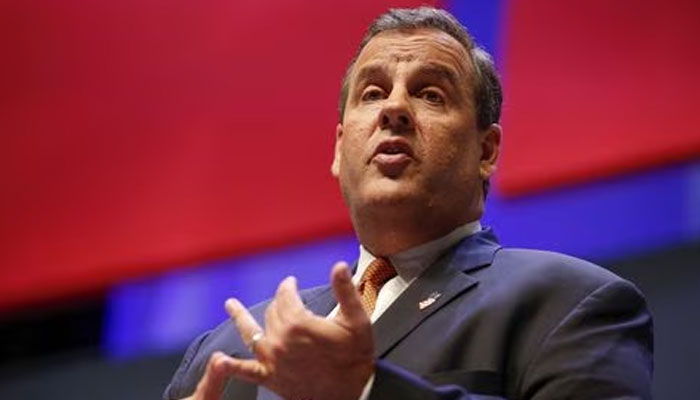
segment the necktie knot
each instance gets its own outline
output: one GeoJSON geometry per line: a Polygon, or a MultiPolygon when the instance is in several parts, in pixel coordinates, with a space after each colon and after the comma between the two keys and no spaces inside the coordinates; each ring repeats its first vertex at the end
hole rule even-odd
{"type": "Polygon", "coordinates": [[[390,261],[384,258],[378,258],[372,261],[364,272],[358,286],[361,297],[363,307],[368,315],[371,315],[375,307],[378,294],[382,286],[389,280],[398,274],[390,261]]]}

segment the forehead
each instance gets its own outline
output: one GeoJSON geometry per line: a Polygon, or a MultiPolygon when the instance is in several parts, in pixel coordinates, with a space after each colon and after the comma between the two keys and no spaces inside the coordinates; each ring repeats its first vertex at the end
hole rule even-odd
{"type": "Polygon", "coordinates": [[[364,67],[370,65],[388,66],[400,63],[415,63],[420,64],[424,63],[439,64],[452,68],[462,78],[470,77],[469,57],[466,49],[457,40],[447,33],[434,29],[416,29],[414,30],[391,30],[379,33],[368,42],[359,55],[354,68],[355,74],[364,67]]]}

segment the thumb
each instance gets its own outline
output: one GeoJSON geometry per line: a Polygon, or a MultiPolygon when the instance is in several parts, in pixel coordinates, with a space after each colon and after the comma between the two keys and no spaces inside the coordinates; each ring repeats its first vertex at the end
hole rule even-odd
{"type": "Polygon", "coordinates": [[[358,290],[354,285],[352,281],[348,264],[345,262],[339,262],[334,265],[331,274],[331,285],[335,296],[338,301],[340,314],[339,315],[343,317],[352,325],[363,323],[368,321],[368,317],[362,305],[358,290]]]}

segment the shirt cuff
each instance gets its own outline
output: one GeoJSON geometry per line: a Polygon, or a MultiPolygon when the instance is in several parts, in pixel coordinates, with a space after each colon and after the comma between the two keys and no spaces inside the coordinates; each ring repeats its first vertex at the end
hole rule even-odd
{"type": "Polygon", "coordinates": [[[375,377],[375,373],[373,373],[369,378],[358,400],[367,400],[371,391],[375,377]]]}

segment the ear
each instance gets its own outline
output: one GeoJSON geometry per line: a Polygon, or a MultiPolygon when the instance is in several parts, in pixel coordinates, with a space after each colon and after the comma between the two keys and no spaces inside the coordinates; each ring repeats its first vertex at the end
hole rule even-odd
{"type": "Polygon", "coordinates": [[[339,174],[340,167],[341,153],[340,149],[342,141],[343,128],[341,123],[338,123],[336,127],[336,139],[334,152],[334,156],[331,167],[331,172],[334,177],[338,178],[339,174]]]}
{"type": "Polygon", "coordinates": [[[482,133],[481,142],[480,176],[483,180],[487,180],[492,176],[496,169],[496,164],[500,151],[500,147],[502,132],[501,126],[497,124],[491,124],[487,130],[482,133]]]}

